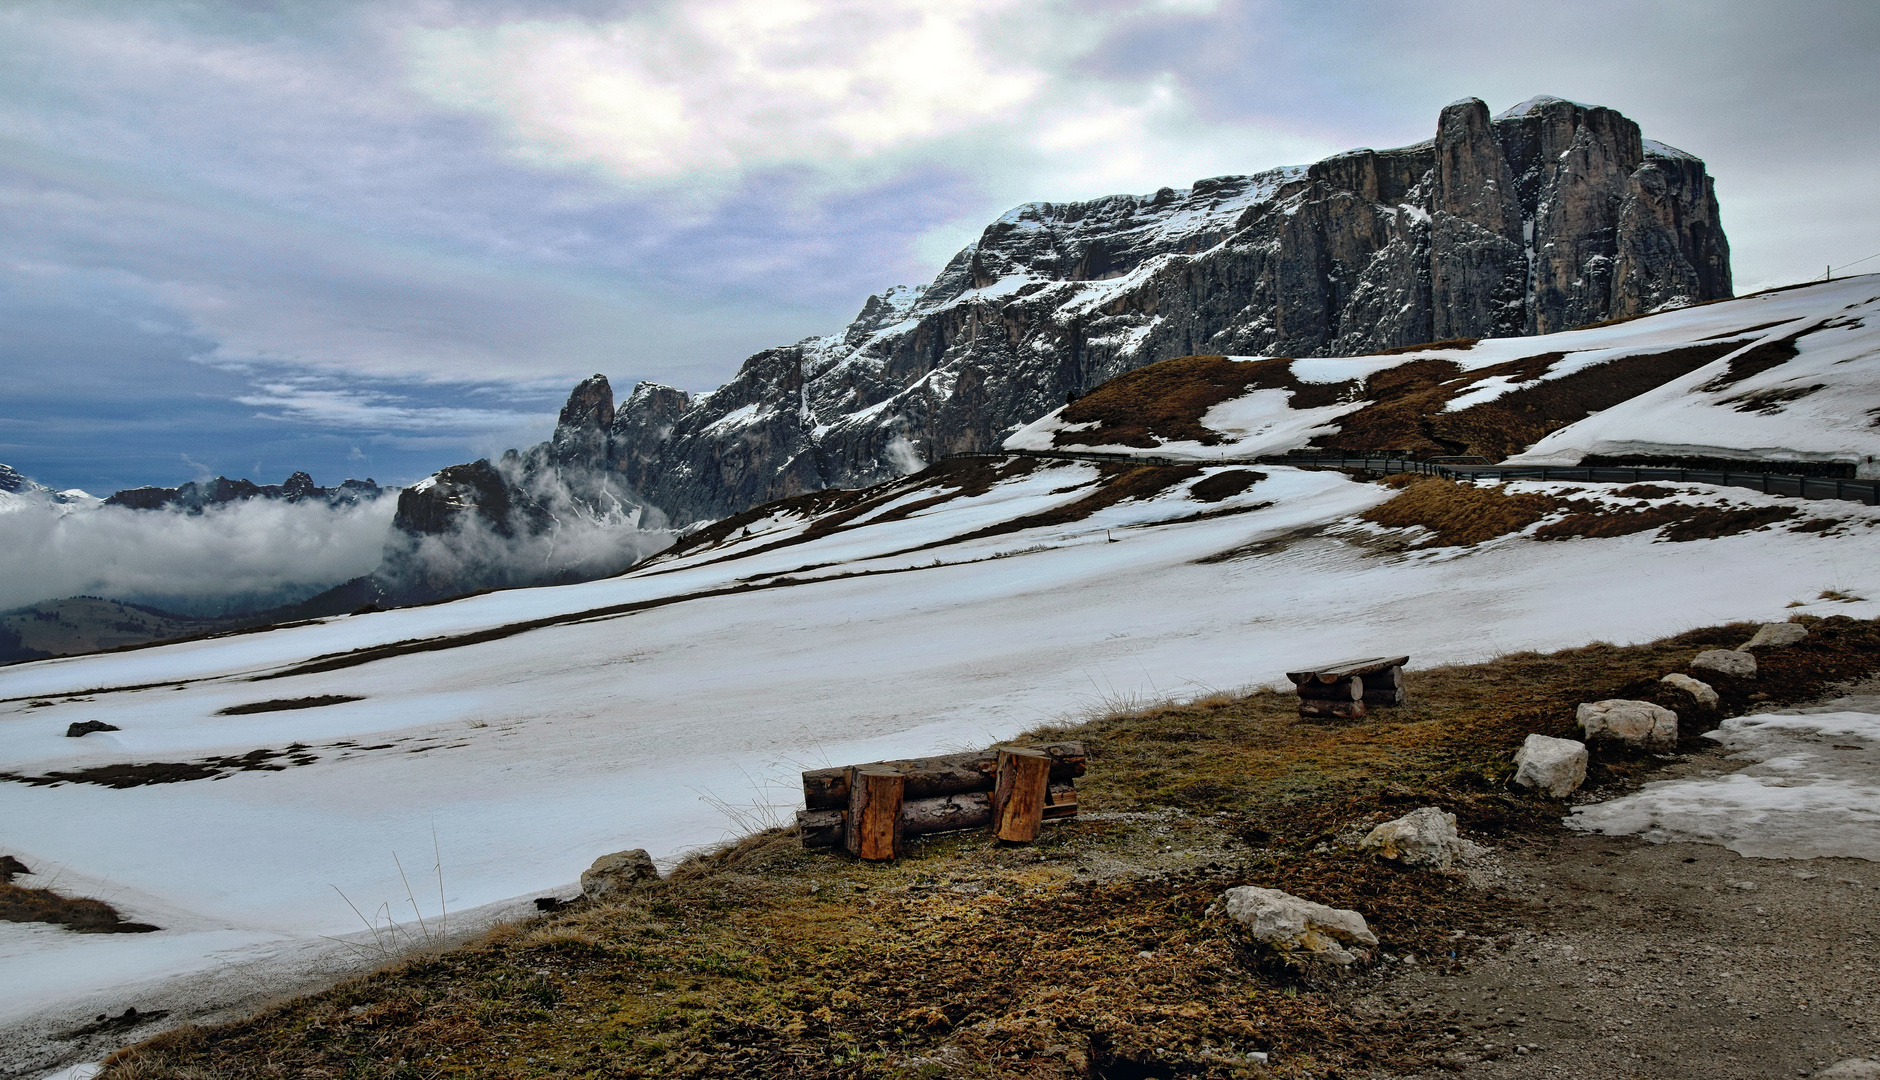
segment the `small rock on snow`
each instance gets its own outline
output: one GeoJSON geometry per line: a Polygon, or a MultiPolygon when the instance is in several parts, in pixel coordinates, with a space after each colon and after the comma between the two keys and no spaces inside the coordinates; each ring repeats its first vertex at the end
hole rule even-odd
{"type": "Polygon", "coordinates": [[[97,720],[90,720],[70,724],[66,732],[66,737],[76,738],[84,736],[93,732],[110,731],[118,731],[122,728],[97,720]]]}

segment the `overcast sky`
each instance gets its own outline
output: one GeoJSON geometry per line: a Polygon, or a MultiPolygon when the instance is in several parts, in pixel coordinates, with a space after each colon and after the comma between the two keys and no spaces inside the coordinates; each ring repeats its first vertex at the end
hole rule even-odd
{"type": "Polygon", "coordinates": [[[103,491],[223,473],[274,483],[298,468],[329,484],[349,475],[406,483],[444,465],[543,439],[574,380],[604,371],[622,394],[638,379],[710,389],[754,350],[837,329],[886,285],[924,282],[989,220],[1016,203],[1135,192],[1428,138],[1442,104],[1473,94],[1499,110],[1541,92],[1614,107],[1641,123],[1646,135],[1703,157],[1716,178],[1739,290],[1800,279],[1880,251],[1874,199],[1880,168],[1880,4],[1817,3],[1144,0],[1106,2],[699,0],[678,3],[226,0],[0,3],[0,458],[45,483],[103,491]]]}

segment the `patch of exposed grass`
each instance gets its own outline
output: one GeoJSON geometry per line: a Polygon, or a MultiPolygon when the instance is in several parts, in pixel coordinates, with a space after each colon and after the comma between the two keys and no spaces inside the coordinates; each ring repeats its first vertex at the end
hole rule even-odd
{"type": "Polygon", "coordinates": [[[1458,338],[1440,341],[1394,347],[1365,354],[1367,356],[1386,356],[1410,354],[1419,352],[1441,350],[1454,350],[1459,351],[1471,349],[1480,341],[1476,338],[1458,338]]]}
{"type": "Polygon", "coordinates": [[[235,705],[216,711],[216,716],[248,715],[268,712],[307,709],[364,700],[360,695],[321,695],[289,699],[279,699],[235,705]]]}
{"type": "Polygon", "coordinates": [[[1782,365],[1799,355],[1799,347],[1794,343],[1801,337],[1820,327],[1813,327],[1785,337],[1763,342],[1733,358],[1723,372],[1698,388],[1708,392],[1719,392],[1747,378],[1782,365]]]}
{"type": "MultiPolygon", "coordinates": [[[[1531,534],[1538,540],[1617,537],[1658,529],[1663,540],[1681,542],[1734,535],[1798,516],[1796,508],[1777,506],[1712,507],[1681,502],[1641,503],[1631,507],[1616,507],[1601,501],[1534,492],[1509,493],[1502,485],[1483,486],[1408,473],[1388,477],[1381,483],[1401,489],[1401,494],[1361,515],[1363,520],[1393,528],[1424,527],[1432,534],[1417,547],[1468,546],[1522,530],[1551,517],[1531,534]]],[[[1676,494],[1668,489],[1634,486],[1615,494],[1645,500],[1676,494]]]]}
{"type": "Polygon", "coordinates": [[[1228,470],[1216,473],[1198,482],[1191,487],[1190,494],[1197,502],[1214,503],[1239,494],[1265,478],[1266,474],[1251,470],[1228,470]]]}
{"type": "MultiPolygon", "coordinates": [[[[1294,377],[1288,357],[1238,362],[1219,356],[1184,357],[1153,364],[1111,380],[1065,408],[1060,416],[1068,424],[1096,424],[1094,428],[1056,433],[1053,444],[1063,447],[1109,445],[1153,448],[1166,441],[1192,441],[1211,446],[1226,440],[1199,422],[1212,406],[1258,389],[1286,389],[1290,409],[1310,409],[1352,400],[1367,403],[1338,420],[1338,432],[1313,439],[1313,447],[1366,453],[1477,454],[1497,460],[1526,447],[1555,430],[1703,366],[1739,347],[1740,340],[1702,343],[1613,360],[1556,378],[1542,378],[1566,353],[1543,353],[1465,372],[1456,362],[1439,358],[1415,359],[1370,375],[1364,382],[1306,383],[1294,377]],[[1495,399],[1451,412],[1448,403],[1487,380],[1501,380],[1518,386],[1495,399]]],[[[1377,355],[1411,355],[1428,350],[1467,348],[1474,342],[1463,339],[1387,350],[1377,355]]]]}
{"type": "Polygon", "coordinates": [[[26,865],[13,856],[0,856],[0,921],[22,923],[44,923],[63,926],[78,933],[144,933],[159,930],[155,925],[125,921],[110,904],[95,899],[67,897],[47,889],[26,888],[13,883],[13,877],[32,873],[26,865]]]}
{"type": "Polygon", "coordinates": [[[1394,528],[1421,526],[1431,530],[1432,536],[1419,546],[1426,547],[1470,545],[1522,530],[1557,509],[1559,500],[1539,494],[1508,494],[1500,486],[1484,487],[1433,477],[1399,474],[1412,477],[1395,498],[1362,514],[1363,520],[1394,528]]]}
{"type": "Polygon", "coordinates": [[[1325,384],[1301,382],[1292,375],[1289,357],[1237,362],[1222,356],[1190,356],[1159,362],[1114,378],[1064,408],[1061,419],[1070,424],[1098,424],[1097,428],[1074,432],[1060,432],[1053,440],[1059,446],[1112,445],[1152,448],[1166,441],[1195,441],[1209,446],[1226,440],[1200,423],[1201,417],[1214,406],[1257,389],[1285,389],[1292,392],[1292,408],[1310,408],[1330,404],[1358,388],[1356,383],[1325,384]]]}
{"type": "Polygon", "coordinates": [[[1366,452],[1399,451],[1408,453],[1475,454],[1498,460],[1535,442],[1548,433],[1703,366],[1737,347],[1735,342],[1694,345],[1610,361],[1558,378],[1540,379],[1565,353],[1544,353],[1465,373],[1451,361],[1435,359],[1410,362],[1372,375],[1360,395],[1375,403],[1339,420],[1340,432],[1313,440],[1316,447],[1366,452]],[[1449,413],[1448,402],[1491,377],[1523,385],[1492,400],[1449,413]]]}
{"type": "MultiPolygon", "coordinates": [[[[1528,733],[1570,735],[1577,702],[1624,696],[1689,710],[1658,677],[1685,668],[1699,650],[1738,644],[1753,628],[1731,624],[1631,647],[1607,644],[1410,672],[1408,703],[1351,723],[1301,722],[1291,695],[1263,692],[1142,708],[1030,732],[1025,739],[1080,738],[1090,758],[1079,792],[1087,818],[1051,826],[1032,848],[997,847],[980,834],[922,837],[895,866],[862,865],[828,852],[802,850],[792,832],[771,829],[683,863],[667,881],[618,904],[584,905],[494,931],[468,947],[420,957],[231,1024],[178,1029],[111,1058],[104,1080],[170,1080],[219,1074],[344,1077],[735,1076],[748,1078],[1250,1076],[1244,1050],[1277,1050],[1271,1075],[1337,1077],[1433,1070],[1412,1048],[1441,1017],[1375,1023],[1349,1009],[1343,990],[1299,983],[1251,968],[1204,913],[1223,887],[1256,883],[1365,913],[1388,951],[1447,964],[1457,930],[1488,934],[1518,918],[1498,896],[1436,871],[1404,871],[1350,853],[1334,841],[1354,826],[1422,804],[1449,808],[1472,836],[1501,844],[1540,842],[1559,828],[1559,806],[1507,793],[1510,753],[1528,733]]],[[[1811,632],[1800,644],[1760,654],[1757,680],[1714,679],[1723,708],[1684,719],[1685,749],[1718,718],[1754,705],[1804,700],[1880,666],[1880,624],[1843,618],[1801,619],[1811,632]]],[[[1588,782],[1611,791],[1648,776],[1658,759],[1599,749],[1588,782]]]]}

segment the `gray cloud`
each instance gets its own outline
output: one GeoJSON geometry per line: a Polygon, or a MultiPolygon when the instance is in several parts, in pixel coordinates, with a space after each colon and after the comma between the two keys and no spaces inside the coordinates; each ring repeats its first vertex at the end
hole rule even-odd
{"type": "Polygon", "coordinates": [[[1880,249],[1869,193],[1880,154],[1874,115],[1880,18],[1872,4],[1639,3],[1281,2],[822,3],[796,29],[759,25],[773,7],[730,0],[666,3],[420,0],[307,5],[49,0],[0,8],[0,319],[33,326],[39,344],[0,343],[19,395],[0,408],[0,452],[61,487],[89,474],[83,432],[52,403],[87,392],[131,403],[193,394],[216,401],[217,424],[152,434],[111,476],[188,454],[240,458],[241,439],[329,456],[397,448],[416,473],[539,429],[568,382],[593,370],[705,389],[759,348],[834,329],[882,286],[923,279],[988,220],[1019,200],[1079,198],[1303,161],[1354,145],[1393,146],[1428,137],[1442,103],[1475,94],[1499,108],[1540,92],[1610,105],[1639,120],[1649,135],[1705,157],[1717,177],[1741,286],[1793,280],[1880,249]],[[682,123],[647,129],[645,104],[671,100],[682,123]]]}
{"type": "Polygon", "coordinates": [[[388,497],[353,507],[329,508],[323,504],[257,500],[214,507],[196,515],[165,511],[135,511],[117,507],[62,508],[49,505],[11,506],[0,514],[0,550],[8,551],[6,574],[0,574],[0,610],[72,595],[95,595],[162,606],[187,613],[211,614],[296,601],[376,568],[397,499],[388,497]]]}

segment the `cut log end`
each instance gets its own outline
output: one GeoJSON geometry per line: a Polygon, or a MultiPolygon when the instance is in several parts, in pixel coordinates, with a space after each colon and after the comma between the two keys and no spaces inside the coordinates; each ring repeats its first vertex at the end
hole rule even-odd
{"type": "Polygon", "coordinates": [[[870,765],[849,767],[850,800],[845,845],[850,854],[867,861],[889,861],[898,857],[902,833],[902,809],[906,778],[902,773],[887,767],[870,765]]]}
{"type": "Polygon", "coordinates": [[[1051,756],[1040,751],[1003,749],[998,754],[996,781],[993,798],[995,836],[1002,841],[1028,843],[1036,840],[1047,799],[1051,765],[1051,756]]]}

